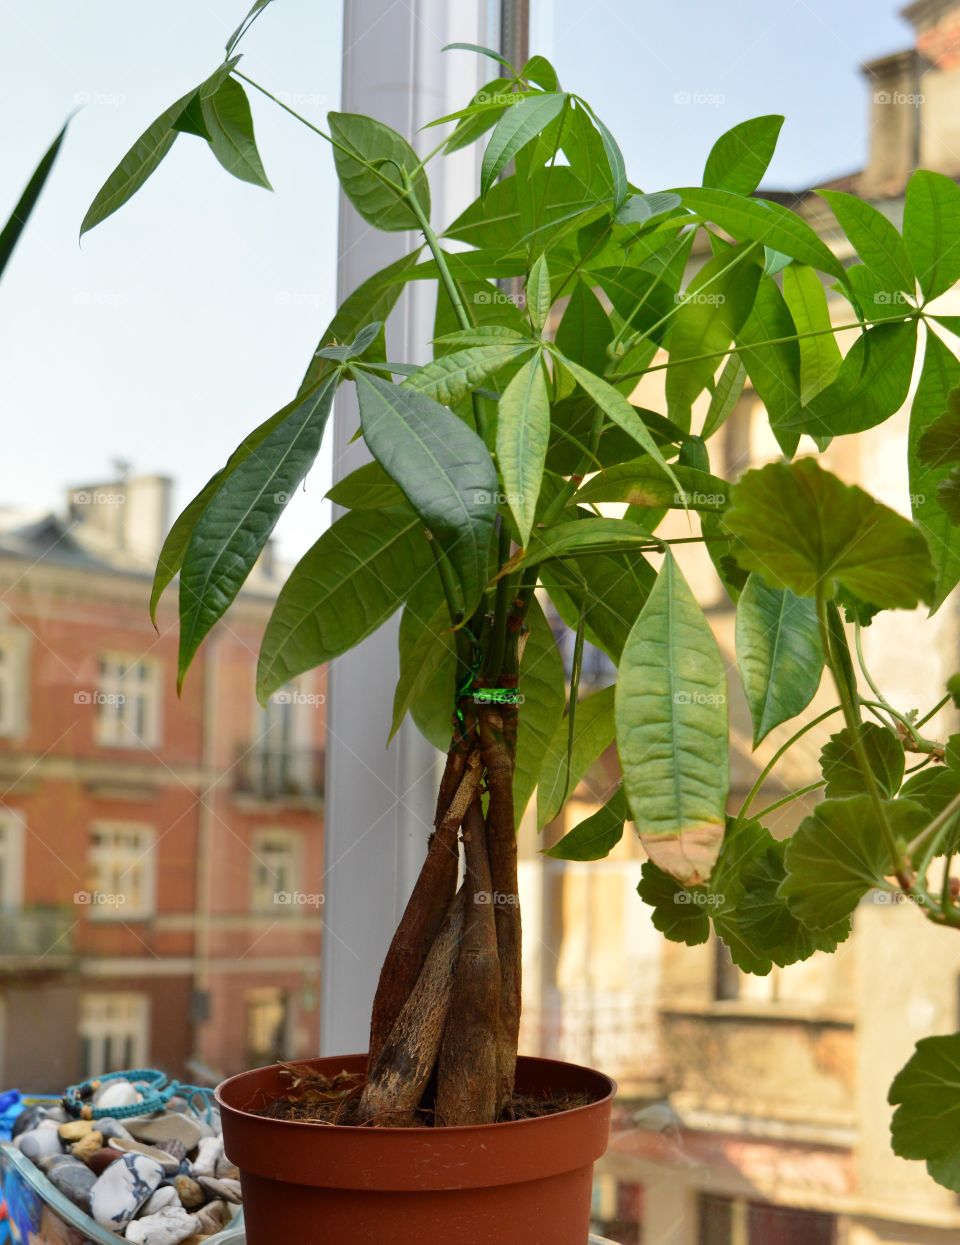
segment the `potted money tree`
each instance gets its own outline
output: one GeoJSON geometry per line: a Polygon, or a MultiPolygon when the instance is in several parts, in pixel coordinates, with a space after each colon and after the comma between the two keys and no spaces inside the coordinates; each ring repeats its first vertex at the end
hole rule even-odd
{"type": "MultiPolygon", "coordinates": [[[[666,937],[696,944],[715,930],[741,968],[759,973],[834,949],[848,936],[856,903],[872,888],[902,891],[917,901],[919,919],[960,926],[948,862],[959,844],[960,750],[926,738],[922,727],[952,691],[922,717],[900,713],[858,675],[850,634],[882,610],[940,606],[960,576],[960,403],[950,398],[960,367],[940,332],[957,326],[926,306],[960,277],[960,189],[945,177],[920,171],[910,183],[903,234],[869,204],[837,192],[823,192],[857,258],[842,263],[802,216],[758,194],[783,118],[746,120],[717,140],[698,184],[649,194],[630,180],[617,142],[587,101],[565,88],[542,56],[516,67],[485,48],[496,76],[459,111],[436,122],[437,145],[424,157],[384,122],[336,112],[316,126],[241,72],[238,44],[270,0],[260,0],[227,44],[225,61],[146,129],[95,198],[82,229],[96,227],[135,193],[182,135],[206,144],[229,173],[266,187],[246,87],[272,100],[329,146],[344,195],[372,228],[417,234],[418,246],[350,293],[325,331],[294,399],[249,434],[175,522],[158,561],[151,607],[179,576],[180,682],[205,636],[230,607],[290,498],[315,461],[339,386],[354,387],[369,463],[337,483],[329,495],[344,511],[288,575],[262,640],[257,691],[264,700],[301,673],[338,657],[402,610],[395,722],[409,713],[429,738],[449,741],[422,871],[384,962],[373,1006],[368,1052],[301,1066],[293,1082],[277,1066],[237,1076],[220,1087],[227,1150],[242,1170],[249,1241],[339,1241],[583,1243],[588,1228],[591,1166],[604,1149],[613,1085],[599,1072],[517,1056],[522,992],[516,828],[536,789],[541,823],[556,818],[591,762],[615,740],[623,779],[605,804],[549,850],[558,858],[597,859],[635,830],[647,854],[639,893],[666,937]],[[826,671],[835,706],[798,729],[776,756],[831,712],[839,726],[823,754],[824,797],[788,841],[777,840],[745,804],[729,809],[727,671],[711,629],[683,574],[685,555],[703,544],[737,609],[737,657],[757,740],[806,711],[826,671]],[[816,452],[885,422],[907,401],[919,340],[924,357],[908,443],[913,522],[821,467],[816,452]],[[711,442],[749,383],[762,403],[782,458],[735,481],[711,462],[711,442]],[[383,325],[408,281],[435,282],[438,301],[431,362],[391,358],[383,325]],[[478,198],[452,222],[432,219],[429,168],[446,153],[482,143],[478,198]],[[616,665],[616,685],[581,695],[582,652],[589,641],[616,665]],[[574,631],[572,668],[565,672],[547,611],[574,631]],[[661,411],[634,398],[640,380],[663,372],[661,411]],[[683,536],[662,523],[671,510],[687,517],[683,536]],[[855,336],[844,357],[834,339],[841,326],[855,336]],[[903,780],[908,753],[928,767],[903,780]]],[[[960,1090],[930,1084],[958,1056],[960,1036],[926,1039],[893,1087],[895,1148],[959,1191],[960,1145],[942,1114],[960,1107],[960,1090]]]]}

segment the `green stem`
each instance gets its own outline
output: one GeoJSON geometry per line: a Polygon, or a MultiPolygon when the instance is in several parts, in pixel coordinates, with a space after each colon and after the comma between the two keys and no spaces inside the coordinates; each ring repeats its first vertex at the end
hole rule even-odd
{"type": "Polygon", "coordinates": [[[837,705],[825,711],[799,729],[783,744],[778,748],[769,761],[763,768],[748,793],[736,817],[736,822],[741,822],[745,817],[753,801],[761,789],[767,778],[784,754],[801,738],[822,722],[837,712],[841,711],[842,705],[837,705]]]}
{"type": "Polygon", "coordinates": [[[904,862],[887,815],[876,778],[868,759],[862,736],[862,723],[856,702],[855,676],[851,687],[852,664],[837,610],[830,611],[830,604],[818,595],[817,612],[821,641],[827,664],[833,677],[858,766],[890,857],[892,869],[904,890],[910,891],[914,880],[904,862]]]}
{"type": "Polygon", "coordinates": [[[770,813],[802,797],[820,789],[826,785],[826,780],[821,779],[793,792],[766,806],[754,815],[760,820],[770,813]]]}
{"type": "Polygon", "coordinates": [[[952,699],[951,695],[947,694],[925,715],[914,724],[917,729],[922,726],[944,708],[952,699]]]}
{"type": "MultiPolygon", "coordinates": [[[[512,594],[512,580],[510,576],[505,576],[497,581],[494,608],[494,617],[485,670],[486,679],[495,683],[499,683],[503,668],[506,650],[506,632],[512,594]]],[[[506,525],[501,515],[498,539],[498,566],[502,567],[509,558],[511,541],[506,525]]]]}
{"type": "MultiPolygon", "coordinates": [[[[727,349],[689,357],[654,365],[641,371],[615,374],[607,378],[611,383],[640,378],[651,372],[668,369],[673,366],[714,359],[722,359],[738,351],[741,348],[735,345],[727,349]]],[[[810,338],[834,334],[863,327],[858,323],[836,326],[826,329],[791,335],[750,344],[751,350],[773,345],[788,344],[810,338]]],[[[917,317],[911,315],[896,319],[885,320],[883,324],[905,323],[917,317]]]]}

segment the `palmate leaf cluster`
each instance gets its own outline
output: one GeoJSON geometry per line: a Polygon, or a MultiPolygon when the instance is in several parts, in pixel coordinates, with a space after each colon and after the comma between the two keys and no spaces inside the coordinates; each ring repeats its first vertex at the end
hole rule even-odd
{"type": "MultiPolygon", "coordinates": [[[[521,611],[520,721],[513,795],[518,819],[535,795],[538,824],[551,823],[599,756],[616,743],[622,780],[603,806],[550,849],[552,857],[587,861],[609,854],[632,821],[648,853],[639,893],[667,938],[702,943],[714,927],[741,968],[757,974],[838,947],[864,894],[924,877],[932,853],[954,850],[960,775],[952,757],[903,781],[910,721],[864,725],[841,614],[865,624],[881,609],[939,608],[960,577],[960,365],[940,333],[959,326],[926,305],[960,279],[960,187],[923,170],[910,180],[902,234],[872,205],[836,191],[822,192],[856,255],[845,265],[800,215],[756,193],[780,135],[780,116],[746,121],[717,140],[698,185],[649,192],[629,179],[616,139],[586,101],[564,89],[541,56],[517,70],[490,52],[499,74],[445,124],[436,154],[483,144],[479,197],[453,221],[432,222],[428,168],[404,137],[370,117],[331,113],[327,133],[343,192],[371,228],[420,233],[424,243],[353,290],[326,329],[294,400],[251,432],[176,521],[159,560],[151,608],[179,575],[180,681],[206,635],[230,606],[319,449],[338,386],[354,384],[370,462],[336,484],[329,495],[344,511],[289,574],[264,634],[256,684],[264,701],[295,677],[346,652],[400,610],[400,666],[392,729],[408,714],[438,748],[449,744],[456,693],[469,698],[474,674],[503,656],[505,612],[521,611]],[[824,798],[785,843],[745,809],[729,816],[728,673],[710,625],[683,574],[683,547],[657,534],[669,510],[687,513],[691,540],[703,539],[736,609],[736,657],[757,744],[810,705],[827,664],[836,679],[845,718],[822,755],[824,798]],[[808,451],[882,424],[905,404],[915,366],[921,371],[909,427],[912,522],[822,468],[808,451]],[[762,402],[783,459],[730,481],[711,445],[748,385],[762,402]],[[410,281],[438,286],[432,361],[420,367],[389,356],[384,323],[410,281]],[[617,685],[580,696],[576,663],[570,686],[544,604],[618,667],[617,685]],[[650,371],[665,371],[663,410],[648,410],[632,396],[650,371]],[[835,324],[854,325],[855,341],[841,354],[835,324]]],[[[123,159],[88,210],[84,230],[102,222],[145,182],[182,133],[206,141],[217,159],[240,179],[267,187],[238,66],[240,27],[220,68],[154,122],[123,159]]],[[[900,1137],[920,1101],[903,1075],[900,1137]]],[[[956,1148],[933,1172],[958,1185],[956,1148]]],[[[902,1152],[928,1158],[914,1128],[902,1152]]]]}

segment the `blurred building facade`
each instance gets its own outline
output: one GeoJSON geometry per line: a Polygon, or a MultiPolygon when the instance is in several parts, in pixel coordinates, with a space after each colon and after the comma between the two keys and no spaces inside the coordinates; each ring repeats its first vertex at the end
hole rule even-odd
{"type": "MultiPolygon", "coordinates": [[[[960,1208],[956,1197],[930,1180],[922,1164],[902,1161],[890,1152],[887,1088],[919,1038],[960,1028],[960,945],[953,933],[932,926],[909,904],[891,904],[888,896],[869,895],[857,911],[852,938],[837,952],[755,978],[739,972],[716,939],[695,949],[662,940],[635,892],[643,856],[635,841],[623,842],[604,862],[571,865],[541,857],[534,825],[525,824],[527,1048],[599,1065],[620,1081],[619,1112],[610,1151],[599,1167],[595,1223],[612,1239],[631,1245],[946,1245],[960,1238],[960,1208]]],[[[960,4],[955,0],[920,0],[903,10],[916,35],[909,49],[863,66],[869,92],[869,153],[866,168],[829,184],[866,198],[901,227],[907,178],[920,165],[960,180],[960,4]]],[[[958,661],[958,609],[955,593],[932,621],[902,612],[878,620],[865,634],[866,661],[894,705],[930,708],[958,661]],[[922,620],[922,646],[913,636],[922,620]]],[[[748,712],[734,667],[734,613],[704,552],[684,550],[683,569],[707,609],[730,671],[732,809],[738,808],[761,768],[794,728],[779,728],[754,753],[748,712]]],[[[910,406],[877,430],[834,442],[823,459],[827,467],[905,514],[911,512],[905,460],[910,406]]],[[[725,426],[709,443],[715,469],[734,476],[780,456],[758,397],[748,389],[725,426]]],[[[832,729],[828,721],[787,753],[778,783],[766,786],[756,809],[817,778],[818,751],[832,729]]],[[[845,261],[851,258],[848,244],[824,201],[810,192],[759,192],[799,210],[845,261]]],[[[614,761],[607,755],[578,790],[562,826],[548,827],[548,844],[598,807],[609,792],[614,761]]],[[[777,835],[790,833],[812,806],[810,796],[764,818],[777,835]]],[[[648,378],[639,390],[642,406],[664,410],[662,386],[648,378]]],[[[955,715],[940,715],[930,726],[939,739],[957,730],[955,715]]],[[[955,289],[935,309],[955,314],[960,300],[955,289]]],[[[809,715],[834,703],[826,682],[809,715]]],[[[849,308],[837,298],[834,323],[849,322],[849,308]]]]}
{"type": "Polygon", "coordinates": [[[253,695],[257,649],[279,583],[263,558],[228,619],[202,647],[177,699],[176,586],[160,606],[155,630],[147,612],[152,567],[169,523],[170,481],[148,477],[103,482],[70,491],[63,514],[0,514],[0,996],[0,1085],[54,1091],[80,1078],[118,1067],[158,1065],[175,1074],[203,1080],[282,1056],[315,1051],[321,918],[324,676],[318,673],[277,694],[265,710],[253,695]]]}

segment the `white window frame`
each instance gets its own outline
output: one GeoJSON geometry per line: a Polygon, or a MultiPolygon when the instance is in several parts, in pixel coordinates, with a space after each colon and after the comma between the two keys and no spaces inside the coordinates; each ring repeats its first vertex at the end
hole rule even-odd
{"type": "Polygon", "coordinates": [[[6,808],[0,808],[0,854],[6,859],[7,869],[0,871],[0,912],[15,912],[21,909],[23,901],[25,823],[21,814],[6,808]]]}
{"type": "Polygon", "coordinates": [[[252,858],[250,899],[252,912],[282,916],[303,910],[292,902],[286,903],[275,898],[279,892],[297,893],[302,883],[302,835],[286,828],[266,827],[255,831],[251,843],[252,858]],[[281,844],[287,854],[285,862],[274,873],[270,867],[270,857],[267,844],[281,844]],[[285,868],[288,876],[284,877],[280,870],[285,868]]]}
{"type": "Polygon", "coordinates": [[[29,689],[29,633],[20,628],[0,626],[0,738],[17,738],[26,732],[29,689]]]}
{"type": "Polygon", "coordinates": [[[98,1076],[110,1071],[122,1070],[118,1067],[111,1068],[111,1045],[130,1042],[129,1054],[121,1060],[128,1067],[146,1067],[149,1061],[150,1000],[146,995],[130,992],[109,992],[81,993],[78,1029],[79,1039],[89,1044],[89,1052],[83,1072],[84,1077],[98,1076]]]}
{"type": "Polygon", "coordinates": [[[162,668],[157,659],[113,651],[99,653],[98,685],[95,698],[95,738],[98,745],[115,748],[152,748],[161,744],[162,668]],[[141,702],[143,706],[143,727],[138,732],[132,724],[137,715],[137,707],[141,702]]]}
{"type": "Polygon", "coordinates": [[[97,821],[91,824],[88,854],[90,889],[86,894],[91,920],[137,920],[152,917],[155,911],[155,862],[156,836],[153,827],[143,823],[119,821],[97,821]],[[141,841],[129,848],[129,863],[121,858],[118,864],[111,864],[111,853],[106,846],[95,842],[95,835],[133,836],[141,841]],[[140,870],[139,901],[130,902],[127,879],[134,868],[140,870]]]}

